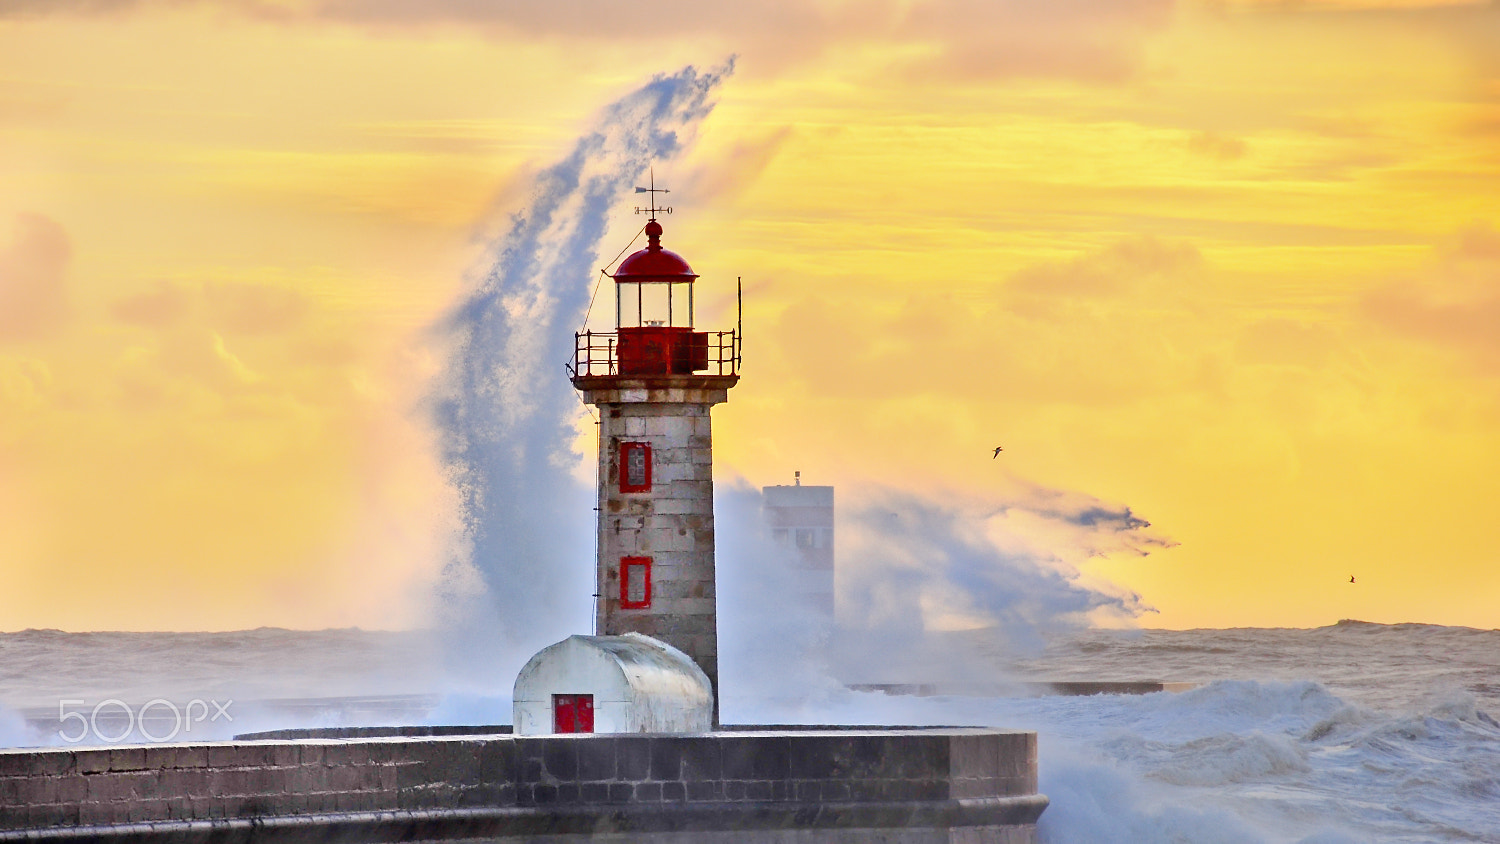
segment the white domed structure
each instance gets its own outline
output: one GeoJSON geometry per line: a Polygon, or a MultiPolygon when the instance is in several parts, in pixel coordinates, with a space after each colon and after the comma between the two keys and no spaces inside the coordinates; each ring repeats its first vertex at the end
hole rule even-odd
{"type": "Polygon", "coordinates": [[[535,654],[517,675],[513,696],[513,722],[516,735],[543,735],[561,733],[699,733],[713,730],[713,688],[706,674],[687,654],[656,639],[635,632],[615,636],[572,636],[535,654]]]}

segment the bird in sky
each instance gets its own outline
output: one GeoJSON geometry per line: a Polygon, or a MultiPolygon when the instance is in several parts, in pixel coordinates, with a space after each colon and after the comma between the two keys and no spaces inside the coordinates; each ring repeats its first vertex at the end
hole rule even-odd
{"type": "Polygon", "coordinates": [[[992,457],[992,459],[998,458],[998,456],[1003,450],[1003,446],[997,446],[994,450],[992,457]]]}
{"type": "Polygon", "coordinates": [[[1351,575],[1351,576],[1348,582],[1352,584],[1356,582],[1355,577],[1351,575]]]}

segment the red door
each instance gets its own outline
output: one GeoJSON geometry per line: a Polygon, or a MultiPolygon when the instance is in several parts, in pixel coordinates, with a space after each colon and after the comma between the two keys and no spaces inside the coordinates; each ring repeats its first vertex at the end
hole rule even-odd
{"type": "Polygon", "coordinates": [[[593,699],[592,694],[553,694],[554,733],[590,733],[594,732],[593,699]]]}

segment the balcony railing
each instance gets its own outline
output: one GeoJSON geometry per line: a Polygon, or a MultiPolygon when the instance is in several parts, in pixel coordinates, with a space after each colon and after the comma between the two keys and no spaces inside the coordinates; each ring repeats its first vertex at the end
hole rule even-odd
{"type": "Polygon", "coordinates": [[[708,376],[737,376],[741,350],[738,331],[698,332],[683,328],[646,327],[625,329],[615,332],[580,332],[575,334],[575,354],[568,368],[570,377],[691,375],[708,376]]]}

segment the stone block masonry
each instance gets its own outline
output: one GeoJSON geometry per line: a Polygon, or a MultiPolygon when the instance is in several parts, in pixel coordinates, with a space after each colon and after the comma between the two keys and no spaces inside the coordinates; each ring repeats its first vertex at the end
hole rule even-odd
{"type": "Polygon", "coordinates": [[[718,699],[716,611],[712,586],[715,581],[711,406],[726,400],[729,380],[713,390],[689,387],[704,380],[695,376],[667,380],[653,388],[601,389],[583,386],[585,401],[599,408],[599,536],[597,568],[598,599],[595,633],[602,636],[634,632],[654,637],[688,654],[707,675],[718,699]],[[627,490],[621,482],[623,445],[630,442],[649,446],[649,488],[627,490]],[[651,558],[649,601],[642,607],[626,601],[622,560],[643,557],[651,558]]]}
{"type": "Polygon", "coordinates": [[[280,841],[583,841],[848,842],[1022,844],[1033,841],[1035,822],[1048,801],[1036,791],[1035,733],[969,729],[793,729],[664,736],[636,734],[517,737],[509,735],[409,735],[243,741],[197,745],[0,751],[0,842],[26,840],[180,842],[280,841]]]}

